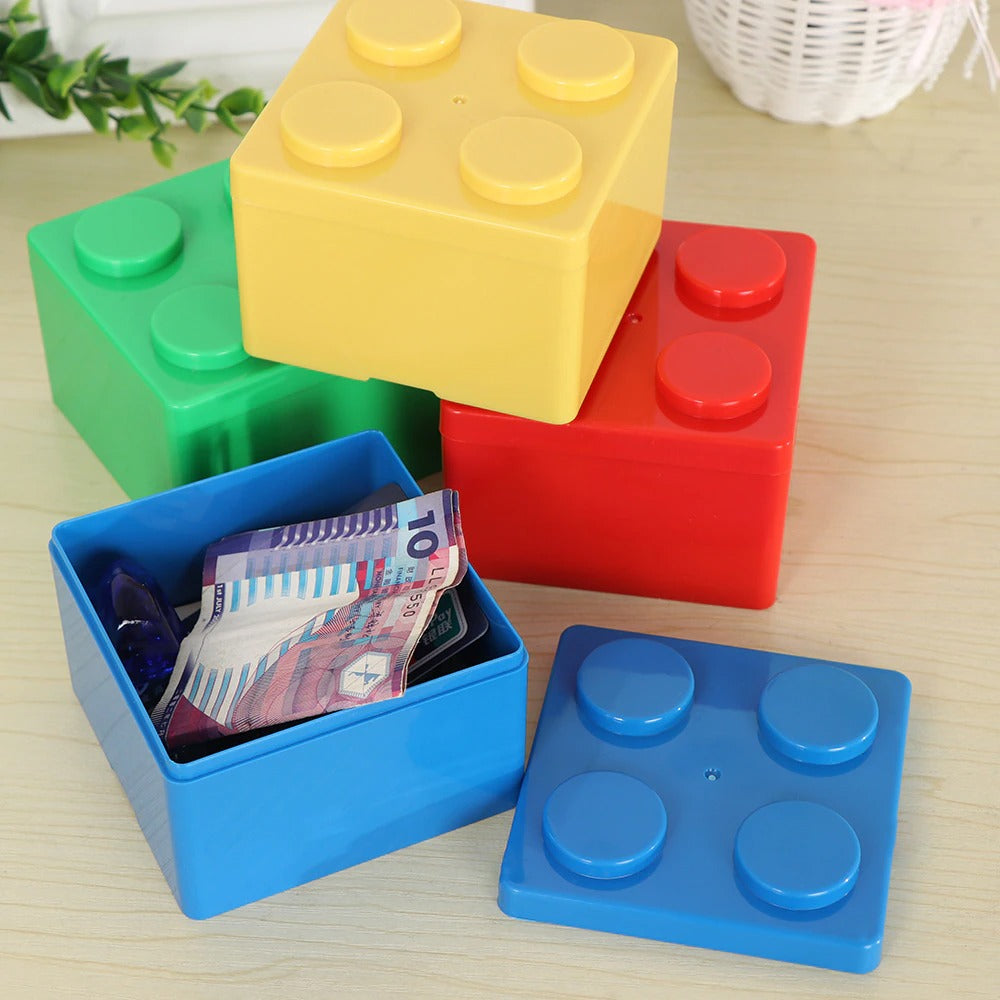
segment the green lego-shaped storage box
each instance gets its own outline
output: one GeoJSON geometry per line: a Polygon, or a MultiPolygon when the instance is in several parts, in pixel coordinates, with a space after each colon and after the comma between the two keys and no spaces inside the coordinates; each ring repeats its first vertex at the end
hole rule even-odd
{"type": "Polygon", "coordinates": [[[249,357],[243,350],[227,160],[32,228],[27,238],[53,400],[129,496],[140,497],[361,430],[382,430],[413,474],[418,478],[441,468],[437,399],[427,391],[376,380],[358,381],[249,357]]]}

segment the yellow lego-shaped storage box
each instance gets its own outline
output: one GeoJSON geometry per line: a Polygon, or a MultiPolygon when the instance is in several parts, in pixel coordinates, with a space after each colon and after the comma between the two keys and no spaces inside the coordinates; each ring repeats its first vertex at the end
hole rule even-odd
{"type": "Polygon", "coordinates": [[[676,47],[664,39],[600,25],[452,0],[341,0],[233,155],[231,175],[245,349],[252,355],[354,378],[375,377],[424,388],[450,400],[553,423],[574,419],[660,232],[676,71],[676,47]]]}

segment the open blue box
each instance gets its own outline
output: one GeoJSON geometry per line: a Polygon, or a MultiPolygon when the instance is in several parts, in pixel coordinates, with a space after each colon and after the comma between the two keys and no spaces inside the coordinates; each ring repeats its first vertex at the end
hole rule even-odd
{"type": "Polygon", "coordinates": [[[124,554],[148,568],[177,606],[199,598],[204,548],[216,538],[245,530],[313,519],[343,510],[387,483],[396,481],[410,497],[421,492],[382,434],[371,430],[58,524],[53,530],[50,552],[73,687],[183,913],[195,919],[208,917],[514,807],[524,767],[527,663],[524,644],[471,567],[468,575],[490,625],[480,663],[410,688],[401,698],[322,716],[182,764],[170,759],[95,612],[92,594],[112,558],[124,554]]]}

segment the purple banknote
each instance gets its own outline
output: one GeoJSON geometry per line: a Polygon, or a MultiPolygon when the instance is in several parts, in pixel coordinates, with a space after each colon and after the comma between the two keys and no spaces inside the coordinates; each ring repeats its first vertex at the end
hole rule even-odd
{"type": "Polygon", "coordinates": [[[456,493],[444,490],[371,511],[231,536],[209,546],[204,563],[201,615],[192,632],[183,640],[169,685],[151,715],[169,750],[221,737],[398,696],[406,689],[406,666],[442,592],[462,580],[467,564],[456,493]]]}

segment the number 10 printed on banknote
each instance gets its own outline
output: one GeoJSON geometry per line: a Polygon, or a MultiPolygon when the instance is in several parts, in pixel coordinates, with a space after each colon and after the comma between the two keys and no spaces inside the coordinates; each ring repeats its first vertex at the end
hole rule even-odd
{"type": "Polygon", "coordinates": [[[402,695],[405,689],[407,663],[444,590],[462,581],[467,565],[456,492],[443,490],[370,511],[229,536],[209,546],[205,557],[200,616],[192,632],[183,640],[169,685],[150,715],[168,750],[402,695]]]}

